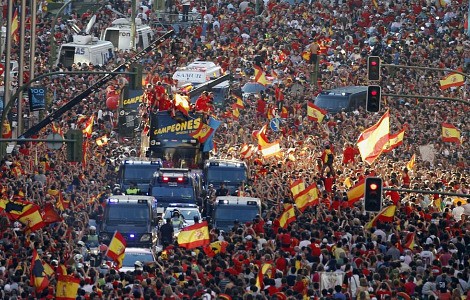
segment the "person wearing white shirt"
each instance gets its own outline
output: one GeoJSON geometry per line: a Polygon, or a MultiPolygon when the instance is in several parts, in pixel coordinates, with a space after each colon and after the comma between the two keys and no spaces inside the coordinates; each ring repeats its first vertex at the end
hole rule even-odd
{"type": "Polygon", "coordinates": [[[462,214],[463,215],[465,210],[463,206],[461,201],[459,201],[458,200],[457,205],[452,211],[452,214],[456,222],[460,222],[462,218],[462,214]]]}

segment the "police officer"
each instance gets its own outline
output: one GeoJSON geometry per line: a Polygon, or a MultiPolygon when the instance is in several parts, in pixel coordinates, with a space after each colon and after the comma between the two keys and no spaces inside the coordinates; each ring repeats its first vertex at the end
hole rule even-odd
{"type": "Polygon", "coordinates": [[[171,223],[174,229],[175,228],[180,229],[183,227],[184,223],[184,219],[181,215],[179,211],[180,210],[175,209],[172,214],[171,223]]]}
{"type": "Polygon", "coordinates": [[[129,195],[136,195],[140,194],[140,189],[138,188],[136,183],[134,182],[132,182],[130,186],[126,191],[126,194],[129,195]]]}
{"type": "Polygon", "coordinates": [[[98,236],[96,232],[96,227],[94,226],[90,226],[89,230],[89,234],[87,236],[87,245],[90,247],[97,247],[99,244],[98,236]]]}
{"type": "Polygon", "coordinates": [[[216,196],[216,190],[214,189],[213,184],[209,184],[207,192],[207,198],[206,200],[204,213],[206,217],[211,217],[212,215],[213,210],[215,202],[216,196]]]}

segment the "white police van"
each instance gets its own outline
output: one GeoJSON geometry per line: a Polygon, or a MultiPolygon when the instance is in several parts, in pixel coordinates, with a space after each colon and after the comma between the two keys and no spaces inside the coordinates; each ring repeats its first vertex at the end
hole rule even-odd
{"type": "MultiPolygon", "coordinates": [[[[128,19],[124,18],[119,18],[112,22],[112,26],[106,28],[102,34],[101,39],[112,43],[114,47],[120,50],[131,50],[131,23],[128,19]]],[[[136,18],[136,25],[135,46],[142,49],[147,47],[151,42],[153,38],[154,33],[150,26],[143,24],[140,18],[136,18]]]]}

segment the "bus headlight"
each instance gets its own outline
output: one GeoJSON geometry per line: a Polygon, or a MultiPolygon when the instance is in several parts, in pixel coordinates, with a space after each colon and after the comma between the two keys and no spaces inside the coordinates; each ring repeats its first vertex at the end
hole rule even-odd
{"type": "Polygon", "coordinates": [[[141,242],[146,242],[150,241],[151,237],[150,234],[143,234],[141,238],[140,239],[141,242]]]}

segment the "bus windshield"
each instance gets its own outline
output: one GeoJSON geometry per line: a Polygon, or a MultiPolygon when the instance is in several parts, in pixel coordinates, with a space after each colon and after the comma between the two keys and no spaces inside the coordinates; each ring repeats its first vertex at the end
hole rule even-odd
{"type": "Polygon", "coordinates": [[[347,109],[349,105],[349,96],[337,95],[319,95],[316,99],[314,104],[319,107],[325,109],[330,112],[339,112],[344,109],[347,109]]]}
{"type": "Polygon", "coordinates": [[[201,153],[198,148],[194,147],[164,147],[160,148],[152,148],[152,156],[157,157],[162,159],[162,163],[164,168],[197,168],[202,161],[201,153]]]}

